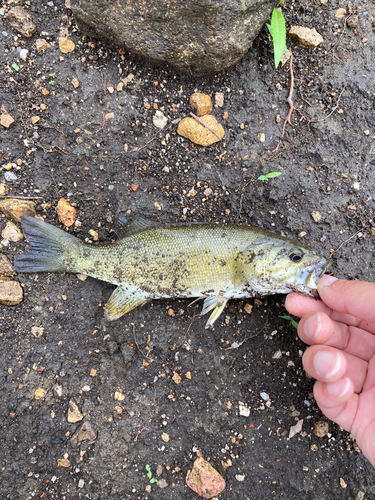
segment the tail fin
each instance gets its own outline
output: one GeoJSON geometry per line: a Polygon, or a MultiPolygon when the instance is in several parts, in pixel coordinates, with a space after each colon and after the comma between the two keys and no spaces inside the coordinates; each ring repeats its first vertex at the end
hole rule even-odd
{"type": "Polygon", "coordinates": [[[21,217],[22,227],[30,246],[24,253],[15,260],[13,267],[16,272],[67,271],[68,258],[67,251],[71,246],[81,242],[75,237],[58,228],[55,227],[37,218],[25,215],[21,217]]]}

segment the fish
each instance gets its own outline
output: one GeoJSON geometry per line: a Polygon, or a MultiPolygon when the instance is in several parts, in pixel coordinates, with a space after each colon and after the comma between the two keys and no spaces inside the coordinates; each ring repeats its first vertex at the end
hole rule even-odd
{"type": "Polygon", "coordinates": [[[117,285],[105,307],[104,313],[106,320],[115,320],[139,306],[153,299],[174,298],[195,298],[204,300],[201,315],[211,312],[205,328],[210,328],[219,317],[229,300],[274,294],[286,294],[295,291],[317,297],[317,282],[330,265],[330,261],[308,246],[265,230],[250,226],[219,223],[196,223],[161,225],[138,216],[127,218],[121,217],[118,222],[118,240],[111,244],[95,244],[83,242],[69,233],[35,217],[24,215],[21,219],[22,227],[30,246],[15,260],[13,267],[16,272],[60,272],[81,273],[117,285]]]}

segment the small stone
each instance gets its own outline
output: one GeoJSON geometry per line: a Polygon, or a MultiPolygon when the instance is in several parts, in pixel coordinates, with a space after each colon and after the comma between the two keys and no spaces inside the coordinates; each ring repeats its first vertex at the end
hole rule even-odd
{"type": "Polygon", "coordinates": [[[240,404],[239,407],[239,412],[240,416],[249,417],[250,415],[250,408],[247,407],[247,406],[240,404]]]}
{"type": "Polygon", "coordinates": [[[318,447],[315,443],[310,446],[311,451],[315,452],[318,451],[319,448],[318,447]]]}
{"type": "Polygon", "coordinates": [[[3,127],[8,128],[14,121],[13,117],[10,114],[6,113],[2,113],[0,116],[0,123],[3,127]]]}
{"type": "Polygon", "coordinates": [[[76,275],[77,277],[80,281],[84,281],[86,280],[88,276],[84,274],[79,273],[76,275]]]}
{"type": "Polygon", "coordinates": [[[114,399],[119,401],[123,401],[125,398],[124,394],[119,390],[117,391],[116,391],[114,395],[114,399]]]}
{"type": "Polygon", "coordinates": [[[311,49],[316,47],[323,42],[323,37],[314,29],[316,28],[311,29],[300,26],[292,26],[289,32],[289,37],[298,41],[302,45],[306,47],[311,49]]]}
{"type": "Polygon", "coordinates": [[[7,194],[8,190],[5,182],[1,182],[3,183],[0,183],[0,196],[5,196],[7,194]]]}
{"type": "Polygon", "coordinates": [[[314,425],[314,434],[318,437],[322,437],[326,436],[329,430],[329,427],[328,422],[322,420],[318,420],[314,425]]]}
{"type": "Polygon", "coordinates": [[[346,21],[347,26],[351,28],[356,28],[358,24],[359,20],[359,19],[358,15],[351,15],[346,21]]]}
{"type": "Polygon", "coordinates": [[[99,433],[95,430],[90,422],[84,422],[81,426],[77,428],[77,429],[72,436],[70,440],[70,445],[73,447],[77,446],[79,443],[85,440],[92,442],[96,440],[99,433]]]}
{"type": "Polygon", "coordinates": [[[44,51],[50,47],[50,44],[44,39],[37,39],[35,43],[37,51],[38,52],[44,51]]]}
{"type": "Polygon", "coordinates": [[[220,92],[216,92],[215,95],[215,105],[219,107],[223,107],[224,103],[224,93],[220,92]]]}
{"type": "Polygon", "coordinates": [[[73,225],[76,219],[76,209],[72,206],[70,204],[66,199],[62,198],[59,201],[56,209],[59,221],[66,227],[69,227],[73,225]]]}
{"type": "Polygon", "coordinates": [[[99,237],[98,232],[92,229],[90,229],[89,232],[90,236],[92,237],[94,241],[98,241],[99,237]]]}
{"type": "Polygon", "coordinates": [[[129,187],[131,187],[131,189],[133,192],[137,192],[139,187],[138,185],[134,184],[133,184],[129,187]]]}
{"type": "Polygon", "coordinates": [[[291,52],[288,50],[286,50],[282,53],[280,61],[281,67],[283,67],[290,58],[291,56],[291,52]]]}
{"type": "Polygon", "coordinates": [[[247,303],[246,303],[244,307],[244,309],[247,314],[251,314],[252,312],[253,306],[251,304],[247,303]]]}
{"type": "Polygon", "coordinates": [[[181,376],[176,372],[175,371],[172,377],[172,379],[176,384],[180,384],[182,379],[181,380],[181,376]]]}
{"type": "Polygon", "coordinates": [[[301,238],[305,236],[306,236],[307,232],[305,231],[301,231],[298,235],[299,238],[301,238]]]}
{"type": "Polygon", "coordinates": [[[222,118],[224,119],[222,120],[227,120],[229,118],[229,114],[228,112],[224,112],[222,118]]]}
{"type": "Polygon", "coordinates": [[[163,129],[167,124],[168,120],[166,116],[159,110],[157,110],[153,118],[153,122],[154,126],[160,129],[163,129]]]}
{"type": "Polygon", "coordinates": [[[151,485],[149,484],[150,485],[146,485],[145,490],[147,493],[151,493],[152,489],[151,485]]]}
{"type": "Polygon", "coordinates": [[[119,92],[123,91],[124,84],[122,81],[118,83],[116,89],[119,92]]]}
{"type": "Polygon", "coordinates": [[[23,289],[18,281],[10,281],[0,280],[0,304],[12,306],[19,304],[23,299],[23,289]]]}
{"type": "Polygon", "coordinates": [[[160,479],[157,483],[158,487],[162,489],[166,488],[168,485],[168,484],[164,478],[160,479]]]}
{"type": "Polygon", "coordinates": [[[80,479],[78,483],[78,487],[82,489],[84,487],[85,481],[82,479],[80,479]]]}
{"type": "Polygon", "coordinates": [[[13,270],[12,266],[7,256],[3,254],[0,253],[0,276],[5,276],[9,277],[14,275],[16,274],[13,270]]]}
{"type": "Polygon", "coordinates": [[[192,376],[191,377],[191,372],[189,371],[187,372],[186,373],[186,378],[190,380],[191,380],[192,376]]]}
{"type": "Polygon", "coordinates": [[[187,117],[181,120],[179,123],[177,131],[178,134],[189,139],[195,143],[204,146],[208,146],[217,142],[224,137],[225,133],[223,128],[212,115],[206,115],[201,117],[201,120],[212,130],[216,133],[217,137],[209,130],[192,117],[187,117]]]}
{"type": "Polygon", "coordinates": [[[175,317],[175,313],[173,309],[171,308],[169,308],[167,314],[172,317],[175,317]]]}
{"type": "Polygon", "coordinates": [[[48,96],[50,93],[50,91],[48,89],[44,88],[42,88],[41,91],[44,96],[48,96]]]}
{"type": "Polygon", "coordinates": [[[31,37],[36,30],[36,26],[30,13],[28,12],[20,6],[17,6],[11,9],[10,9],[6,17],[9,23],[12,28],[20,33],[27,38],[31,37]]]}
{"type": "Polygon", "coordinates": [[[211,188],[206,188],[204,191],[204,196],[208,197],[208,196],[212,195],[213,191],[211,188]]]}
{"type": "Polygon", "coordinates": [[[342,18],[346,16],[346,9],[342,8],[338,8],[340,9],[337,9],[335,16],[337,18],[342,18]]]}
{"type": "Polygon", "coordinates": [[[46,390],[42,388],[39,388],[35,390],[34,397],[37,400],[41,399],[46,394],[46,390]]]}
{"type": "Polygon", "coordinates": [[[275,119],[276,123],[280,123],[281,119],[280,115],[278,114],[275,119]]]}
{"type": "Polygon", "coordinates": [[[26,49],[22,49],[19,54],[20,58],[24,61],[28,60],[27,59],[27,56],[29,51],[26,49]]]}
{"type": "Polygon", "coordinates": [[[104,115],[104,120],[107,121],[111,119],[114,119],[115,115],[114,112],[111,112],[104,115]]]}
{"type": "Polygon", "coordinates": [[[134,74],[131,73],[125,77],[122,81],[126,87],[135,77],[134,74]]]}
{"type": "Polygon", "coordinates": [[[168,434],[166,433],[162,433],[162,437],[161,435],[163,441],[165,442],[169,442],[170,438],[168,434]]]}
{"type": "Polygon", "coordinates": [[[225,489],[226,485],[225,481],[221,475],[202,457],[200,457],[195,460],[192,470],[188,471],[186,478],[186,485],[200,496],[206,499],[210,499],[220,494],[225,489]]]}
{"type": "Polygon", "coordinates": [[[40,117],[38,116],[35,116],[31,117],[31,120],[32,124],[35,124],[40,121],[40,117]]]}
{"type": "Polygon", "coordinates": [[[1,234],[2,234],[3,239],[13,242],[17,242],[21,240],[23,237],[23,235],[20,229],[12,222],[8,222],[5,227],[1,234]]]}
{"type": "Polygon", "coordinates": [[[269,399],[269,395],[267,393],[263,392],[260,393],[261,398],[265,401],[268,401],[269,399]]]}
{"type": "Polygon", "coordinates": [[[301,432],[303,423],[303,419],[300,419],[295,425],[290,427],[289,436],[289,440],[297,434],[301,432]]]}
{"type": "Polygon", "coordinates": [[[58,459],[57,462],[58,466],[66,468],[70,467],[70,463],[68,459],[66,458],[62,458],[64,459],[58,459]]]}
{"type": "Polygon", "coordinates": [[[245,475],[243,474],[236,474],[235,477],[237,481],[242,482],[244,481],[245,477],[245,475]]]}
{"type": "Polygon", "coordinates": [[[315,222],[317,223],[318,222],[322,219],[322,215],[317,211],[313,211],[311,214],[312,217],[314,221],[315,222]]]}
{"type": "Polygon", "coordinates": [[[110,83],[109,83],[107,87],[107,91],[108,90],[110,94],[114,93],[114,85],[110,83]]]}
{"type": "Polygon", "coordinates": [[[191,95],[190,100],[190,104],[193,109],[194,109],[197,116],[203,116],[209,114],[211,114],[212,110],[212,104],[210,96],[206,94],[198,92],[196,92],[191,95]]]}
{"type": "Polygon", "coordinates": [[[62,53],[66,54],[71,52],[75,49],[75,45],[73,41],[64,37],[59,37],[59,48],[61,52],[62,53]]]}
{"type": "Polygon", "coordinates": [[[265,141],[265,134],[263,133],[259,133],[257,136],[259,142],[260,142],[264,143],[265,141]]]}
{"type": "Polygon", "coordinates": [[[72,84],[74,88],[78,88],[79,86],[79,82],[77,78],[73,78],[71,81],[72,84]]]}
{"type": "Polygon", "coordinates": [[[83,419],[83,415],[75,402],[71,400],[70,402],[69,400],[69,407],[67,419],[69,423],[75,423],[82,420],[83,419]]]}
{"type": "Polygon", "coordinates": [[[375,227],[371,227],[371,235],[374,236],[375,236],[375,227]]]}
{"type": "Polygon", "coordinates": [[[357,208],[354,204],[350,204],[349,206],[348,204],[347,210],[349,211],[353,211],[357,210],[357,208]]]}
{"type": "Polygon", "coordinates": [[[340,477],[340,485],[343,489],[347,488],[347,484],[342,477],[341,479],[340,477]]]}
{"type": "Polygon", "coordinates": [[[42,337],[44,330],[44,328],[42,327],[33,326],[31,329],[31,333],[35,338],[39,338],[42,337]]]}

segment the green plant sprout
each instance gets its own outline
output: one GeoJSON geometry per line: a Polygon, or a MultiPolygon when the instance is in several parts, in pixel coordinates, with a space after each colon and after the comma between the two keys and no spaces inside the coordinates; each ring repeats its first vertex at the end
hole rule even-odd
{"type": "Polygon", "coordinates": [[[279,172],[270,172],[270,173],[263,175],[259,176],[257,180],[266,181],[268,181],[268,179],[277,177],[281,175],[283,173],[279,172]]]}
{"type": "Polygon", "coordinates": [[[277,69],[281,59],[283,52],[288,50],[286,44],[286,34],[285,19],[283,15],[279,10],[275,8],[272,13],[271,24],[266,24],[269,31],[271,35],[273,40],[274,54],[274,58],[275,68],[277,69]]]}
{"type": "Polygon", "coordinates": [[[295,321],[291,316],[287,315],[280,315],[279,317],[283,319],[288,320],[290,325],[294,326],[297,330],[298,326],[298,322],[295,321]]]}
{"type": "MultiPolygon", "coordinates": [[[[56,74],[54,71],[54,73],[50,73],[49,76],[53,78],[57,75],[56,74]]],[[[54,85],[55,84],[55,80],[53,80],[49,81],[50,86],[51,85],[54,85]]]]}
{"type": "Polygon", "coordinates": [[[19,66],[15,63],[13,63],[12,66],[13,69],[18,72],[19,70],[19,66]]]}
{"type": "Polygon", "coordinates": [[[158,481],[158,479],[151,477],[153,476],[150,465],[146,463],[145,468],[147,472],[147,476],[149,480],[150,484],[159,482],[158,481]]]}

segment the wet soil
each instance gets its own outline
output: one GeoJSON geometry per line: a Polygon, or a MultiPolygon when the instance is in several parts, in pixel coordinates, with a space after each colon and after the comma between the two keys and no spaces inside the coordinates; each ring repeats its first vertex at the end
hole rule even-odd
{"type": "MultiPolygon", "coordinates": [[[[356,29],[346,27],[345,18],[335,18],[336,10],[348,5],[332,0],[324,7],[311,1],[289,2],[285,12],[288,28],[294,24],[316,28],[325,41],[312,52],[288,40],[288,46],[293,50],[295,79],[293,128],[288,126],[278,153],[274,153],[288,109],[289,67],[274,69],[271,40],[264,28],[246,57],[231,70],[212,77],[181,76],[83,36],[63,2],[17,2],[33,14],[38,31],[30,40],[16,34],[0,14],[0,102],[16,120],[9,129],[0,128],[1,166],[22,159],[22,165],[11,168],[17,179],[6,182],[9,195],[35,197],[38,211],[48,221],[59,226],[55,209],[59,198],[66,198],[77,207],[78,224],[69,231],[83,240],[91,238],[89,230],[96,230],[102,243],[115,239],[116,218],[123,213],[139,213],[159,222],[214,221],[250,224],[302,240],[328,256],[331,250],[335,276],[374,281],[375,83],[375,7],[369,0],[351,8],[360,17],[356,29]],[[208,148],[196,146],[176,135],[176,121],[190,113],[188,98],[196,90],[210,94],[224,93],[224,106],[212,111],[225,128],[225,139],[208,148]],[[58,46],[58,35],[69,36],[77,46],[72,53],[61,55],[58,46]],[[159,132],[151,122],[157,108],[169,118],[167,128],[159,132]],[[42,36],[52,45],[44,52],[36,53],[35,39],[42,36]],[[278,170],[283,175],[265,182],[257,180],[260,175],[278,170]],[[130,74],[135,77],[118,93],[116,85],[130,74]],[[20,60],[18,49],[29,49],[27,61],[20,60]],[[322,217],[317,223],[310,214],[316,210],[322,217]],[[260,133],[265,134],[265,143],[257,140],[260,133]],[[76,77],[78,89],[70,82],[76,77]],[[31,117],[41,117],[34,125],[31,117]]],[[[328,435],[320,438],[313,433],[314,423],[324,419],[312,396],[313,380],[306,377],[300,360],[305,346],[298,340],[295,329],[279,316],[285,313],[283,296],[233,301],[212,330],[204,330],[205,320],[199,317],[199,305],[190,307],[187,300],[156,300],[110,324],[103,319],[103,308],[114,287],[90,278],[82,282],[73,274],[18,275],[24,289],[24,302],[14,308],[0,306],[1,405],[0,487],[2,498],[181,499],[197,498],[184,481],[199,451],[225,478],[227,485],[221,499],[375,499],[375,473],[348,433],[330,422],[328,435]],[[93,440],[74,444],[70,439],[84,421],[94,428],[93,440]],[[83,421],[72,424],[67,419],[70,400],[75,402],[83,414],[83,421]],[[302,432],[289,439],[289,428],[303,418],[302,432]],[[150,484],[145,469],[147,463],[160,483],[150,484]],[[39,339],[31,335],[32,326],[45,328],[39,339]],[[240,416],[240,404],[250,408],[250,416],[240,416]],[[46,391],[42,399],[34,399],[38,387],[46,391]],[[254,306],[251,314],[245,313],[246,302],[254,306]]],[[[22,241],[2,249],[12,259],[26,247],[22,241]]],[[[1,230],[8,219],[0,218],[1,230]]],[[[14,5],[4,1],[5,10],[14,5]]]]}

